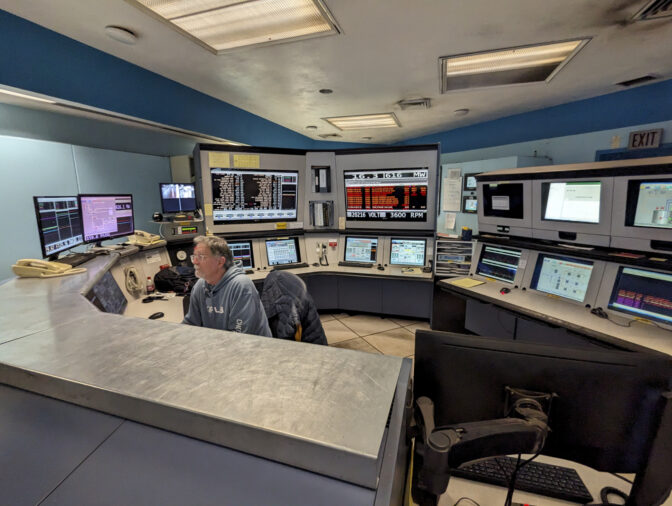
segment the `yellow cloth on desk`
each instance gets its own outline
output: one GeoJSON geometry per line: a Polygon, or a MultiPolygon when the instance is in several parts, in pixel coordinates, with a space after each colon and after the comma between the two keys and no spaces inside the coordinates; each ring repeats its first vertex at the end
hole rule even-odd
{"type": "Polygon", "coordinates": [[[448,283],[455,285],[459,287],[467,288],[471,288],[485,283],[481,281],[469,278],[460,278],[462,279],[452,280],[448,281],[448,283]]]}

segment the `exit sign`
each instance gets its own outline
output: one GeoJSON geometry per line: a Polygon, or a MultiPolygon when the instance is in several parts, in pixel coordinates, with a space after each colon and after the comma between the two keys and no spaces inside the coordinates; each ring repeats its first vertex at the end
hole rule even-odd
{"type": "Polygon", "coordinates": [[[630,132],[629,136],[628,149],[642,149],[657,148],[660,146],[663,129],[655,129],[651,130],[630,132]]]}

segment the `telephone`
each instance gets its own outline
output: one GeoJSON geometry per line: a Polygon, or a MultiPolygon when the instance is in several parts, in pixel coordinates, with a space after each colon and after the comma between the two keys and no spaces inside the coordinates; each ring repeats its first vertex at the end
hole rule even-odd
{"type": "Polygon", "coordinates": [[[135,230],[135,234],[128,236],[128,243],[141,246],[147,246],[155,244],[162,240],[159,235],[151,234],[147,232],[140,230],[135,230]]]}
{"type": "Polygon", "coordinates": [[[317,243],[316,246],[316,252],[318,256],[319,261],[319,265],[323,266],[327,266],[329,265],[327,257],[327,245],[324,243],[317,243]]]}
{"type": "Polygon", "coordinates": [[[36,259],[20,259],[12,267],[15,274],[20,277],[31,277],[48,278],[76,274],[86,272],[87,268],[74,268],[67,264],[36,259]]]}

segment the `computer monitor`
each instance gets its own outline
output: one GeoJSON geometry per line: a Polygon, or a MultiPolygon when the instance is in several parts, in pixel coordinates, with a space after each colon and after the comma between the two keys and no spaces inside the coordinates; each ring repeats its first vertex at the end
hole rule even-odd
{"type": "Polygon", "coordinates": [[[542,196],[543,220],[561,221],[583,223],[600,223],[600,205],[601,181],[569,181],[567,182],[542,182],[542,196]]]}
{"type": "Polygon", "coordinates": [[[542,292],[578,302],[584,302],[590,283],[594,262],[589,260],[570,257],[542,254],[538,254],[535,266],[530,288],[542,292]]]}
{"type": "Polygon", "coordinates": [[[630,208],[626,214],[626,224],[634,227],[657,228],[672,230],[672,179],[655,179],[646,181],[631,180],[628,184],[628,207],[634,206],[634,213],[630,208]]]}
{"type": "Polygon", "coordinates": [[[254,268],[254,260],[252,246],[252,242],[248,240],[249,241],[226,241],[232,253],[235,263],[246,269],[250,269],[254,268]]]}
{"type": "Polygon", "coordinates": [[[476,196],[463,196],[463,202],[462,211],[466,213],[470,213],[474,214],[478,212],[478,200],[476,196]]]}
{"type": "Polygon", "coordinates": [[[513,284],[516,277],[521,256],[523,252],[519,249],[503,247],[495,245],[483,244],[481,250],[481,252],[476,269],[475,274],[507,283],[513,284]]]}
{"type": "Polygon", "coordinates": [[[287,221],[297,221],[299,171],[211,168],[210,174],[212,189],[212,216],[214,225],[287,221]]]}
{"type": "Polygon", "coordinates": [[[198,209],[196,201],[196,192],[194,183],[159,183],[162,208],[162,213],[173,213],[192,212],[198,209]]]}
{"type": "Polygon", "coordinates": [[[43,257],[55,260],[59,253],[83,243],[82,222],[77,195],[73,196],[37,196],[33,197],[41,248],[43,257]]]}
{"type": "Polygon", "coordinates": [[[414,168],[344,171],[343,175],[344,179],[346,206],[346,221],[369,221],[428,222],[428,195],[429,171],[427,167],[414,168]]]}
{"type": "Polygon", "coordinates": [[[123,314],[128,302],[122,291],[109,270],[107,271],[97,283],[87,292],[86,297],[92,303],[99,309],[104,312],[116,314],[123,314]]]}
{"type": "Polygon", "coordinates": [[[279,238],[266,240],[266,245],[267,257],[269,266],[281,265],[299,263],[301,261],[298,241],[296,237],[291,237],[289,238],[279,238]]]}
{"type": "Polygon", "coordinates": [[[477,181],[475,176],[473,175],[466,174],[464,175],[463,176],[463,190],[466,191],[475,191],[477,188],[477,181]]]}
{"type": "Polygon", "coordinates": [[[377,254],[378,238],[370,237],[361,237],[347,236],[346,239],[344,259],[346,262],[375,263],[377,259],[377,254]]]}
{"type": "Polygon", "coordinates": [[[511,236],[532,237],[532,181],[528,180],[516,181],[508,181],[488,180],[485,174],[486,181],[479,181],[477,190],[478,200],[478,225],[480,233],[493,233],[511,236]]]}
{"type": "Polygon", "coordinates": [[[672,330],[672,274],[633,267],[620,266],[618,270],[608,304],[608,309],[633,316],[648,319],[663,324],[672,330]]]}
{"type": "Polygon", "coordinates": [[[425,266],[426,244],[426,239],[394,238],[391,238],[390,261],[390,265],[411,266],[425,266]]]}
{"type": "MultiPolygon", "coordinates": [[[[651,454],[662,451],[670,455],[669,441],[672,436],[669,421],[661,421],[665,412],[669,412],[669,402],[666,398],[672,379],[672,357],[654,352],[637,352],[618,349],[587,351],[583,349],[550,346],[502,339],[424,330],[417,330],[415,344],[414,399],[425,395],[434,401],[435,426],[439,426],[495,419],[505,417],[505,387],[509,387],[558,395],[552,402],[549,419],[550,430],[541,454],[571,460],[607,472],[639,473],[634,486],[649,472],[656,475],[647,479],[658,491],[648,490],[648,497],[666,498],[672,484],[670,465],[658,465],[656,469],[646,467],[651,454]],[[663,440],[664,448],[652,447],[655,440],[663,440]]],[[[645,502],[627,502],[633,505],[645,502]]]]}
{"type": "Polygon", "coordinates": [[[88,243],[94,242],[99,243],[104,240],[130,235],[134,233],[133,199],[131,194],[114,195],[110,194],[79,194],[79,200],[82,218],[84,241],[88,243]]]}

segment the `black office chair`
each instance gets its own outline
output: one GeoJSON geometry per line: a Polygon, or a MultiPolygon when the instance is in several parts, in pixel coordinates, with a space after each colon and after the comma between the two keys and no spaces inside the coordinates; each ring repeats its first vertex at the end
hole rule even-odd
{"type": "Polygon", "coordinates": [[[295,274],[285,271],[272,271],[265,279],[261,295],[261,301],[264,307],[272,334],[276,338],[292,340],[317,344],[327,345],[327,340],[314,302],[307,290],[305,283],[295,274]]]}

